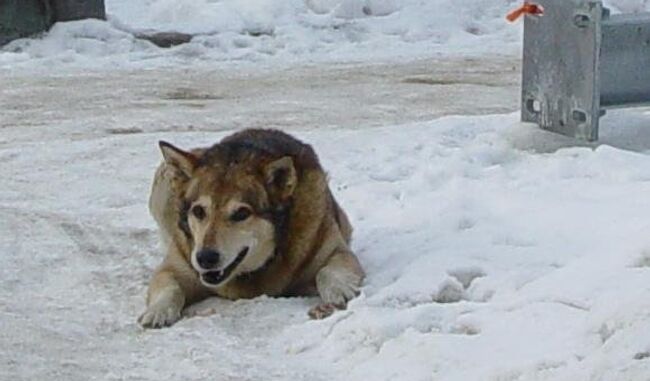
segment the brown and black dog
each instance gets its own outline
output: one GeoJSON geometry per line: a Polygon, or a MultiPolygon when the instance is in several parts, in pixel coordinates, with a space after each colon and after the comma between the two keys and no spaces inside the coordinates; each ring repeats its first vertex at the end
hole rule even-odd
{"type": "Polygon", "coordinates": [[[320,295],[323,303],[308,311],[312,318],[328,317],[336,308],[343,308],[358,292],[364,273],[349,245],[352,231],[348,218],[334,198],[328,186],[327,178],[312,147],[281,131],[254,129],[232,134],[211,148],[184,151],[164,142],[160,142],[164,160],[156,172],[149,203],[150,212],[158,223],[166,251],[166,258],[156,271],[149,286],[146,311],[138,319],[144,327],[160,327],[170,325],[178,320],[184,307],[211,295],[217,295],[228,299],[251,298],[261,295],[277,296],[320,295]]]}

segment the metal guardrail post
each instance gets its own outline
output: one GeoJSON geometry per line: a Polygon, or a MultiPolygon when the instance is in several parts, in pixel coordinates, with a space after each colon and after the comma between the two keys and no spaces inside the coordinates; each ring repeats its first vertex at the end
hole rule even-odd
{"type": "Polygon", "coordinates": [[[536,123],[542,128],[565,135],[591,141],[598,140],[599,119],[608,108],[637,106],[650,103],[650,13],[610,15],[600,0],[538,0],[538,4],[544,7],[544,16],[526,16],[524,28],[524,42],[521,115],[523,121],[536,123]]]}

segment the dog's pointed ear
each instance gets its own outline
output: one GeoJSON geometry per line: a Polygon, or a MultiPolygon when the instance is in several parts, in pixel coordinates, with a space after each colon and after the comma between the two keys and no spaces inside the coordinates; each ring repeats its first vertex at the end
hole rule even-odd
{"type": "Polygon", "coordinates": [[[159,145],[165,162],[170,165],[180,170],[184,175],[191,176],[198,163],[198,157],[193,153],[184,151],[165,141],[159,141],[159,145]]]}
{"type": "Polygon", "coordinates": [[[270,191],[272,193],[281,200],[287,200],[293,193],[297,184],[297,177],[296,170],[294,166],[293,160],[289,155],[268,163],[264,168],[264,174],[267,187],[270,191]]]}

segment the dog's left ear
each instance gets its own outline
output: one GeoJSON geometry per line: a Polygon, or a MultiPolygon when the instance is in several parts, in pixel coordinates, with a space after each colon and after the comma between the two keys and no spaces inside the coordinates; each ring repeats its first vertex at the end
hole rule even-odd
{"type": "Polygon", "coordinates": [[[184,151],[165,141],[160,141],[159,145],[166,163],[180,170],[184,174],[189,177],[191,176],[198,163],[198,157],[192,153],[184,151]]]}
{"type": "Polygon", "coordinates": [[[290,156],[286,156],[271,162],[265,166],[264,173],[266,184],[270,192],[281,200],[287,200],[293,193],[297,184],[297,174],[293,162],[293,160],[290,156]]]}

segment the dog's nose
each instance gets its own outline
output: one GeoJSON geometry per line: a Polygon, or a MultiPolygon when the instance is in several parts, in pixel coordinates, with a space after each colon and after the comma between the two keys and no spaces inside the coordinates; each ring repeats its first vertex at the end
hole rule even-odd
{"type": "Polygon", "coordinates": [[[214,268],[219,262],[219,258],[220,256],[218,252],[214,250],[210,249],[204,249],[206,248],[200,250],[197,254],[197,262],[200,267],[207,270],[214,268]]]}

